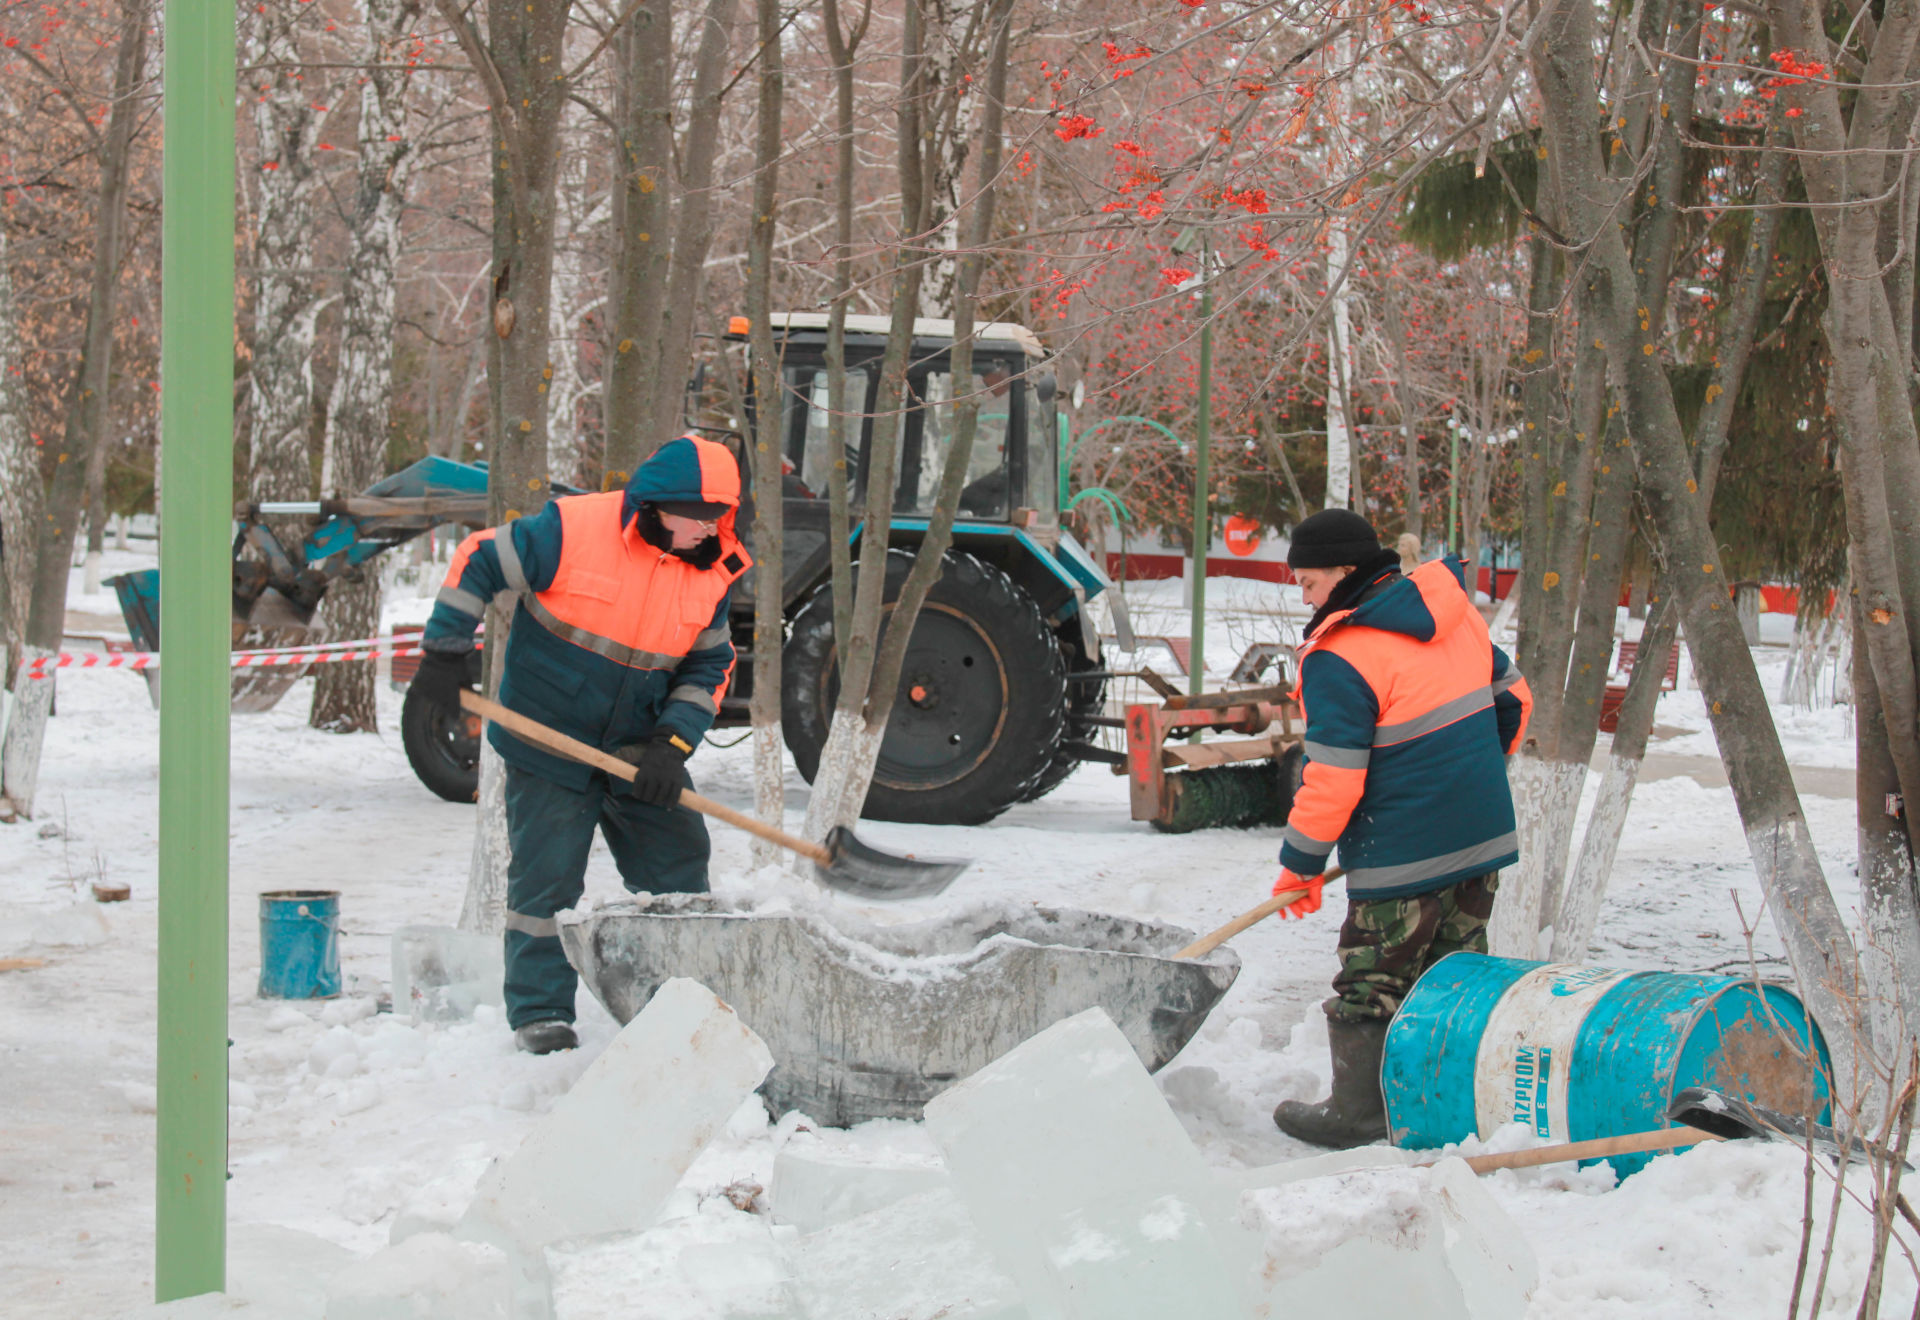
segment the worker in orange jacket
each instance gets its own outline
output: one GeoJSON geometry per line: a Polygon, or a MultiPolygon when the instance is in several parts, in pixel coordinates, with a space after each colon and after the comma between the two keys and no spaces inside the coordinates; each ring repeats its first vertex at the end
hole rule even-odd
{"type": "Polygon", "coordinates": [[[1379,1078],[1388,1023],[1418,976],[1448,952],[1483,951],[1500,869],[1518,862],[1517,827],[1503,759],[1520,744],[1531,707],[1530,691],[1507,655],[1492,642],[1455,562],[1431,561],[1404,573],[1398,552],[1382,548],[1372,527],[1356,513],[1332,508],[1308,517],[1293,530],[1288,561],[1313,613],[1300,649],[1298,698],[1306,716],[1304,777],[1289,815],[1274,892],[1307,891],[1281,914],[1301,918],[1319,909],[1329,853],[1338,845],[1350,902],[1340,936],[1334,997],[1326,1001],[1333,1072],[1332,1095],[1322,1103],[1282,1102],[1273,1119],[1288,1134],[1317,1145],[1348,1147],[1388,1136],[1379,1078]]]}
{"type": "Polygon", "coordinates": [[[507,1017],[520,1049],[539,1054],[574,1047],[576,977],[561,947],[555,916],[578,902],[596,825],[604,836],[627,889],[637,892],[706,892],[709,839],[701,817],[676,804],[691,783],[685,764],[718,714],[736,662],[729,621],[729,589],[751,564],[733,529],[741,491],[738,461],[726,446],[689,435],[668,442],[642,464],[625,490],[560,497],[536,515],[470,535],[459,548],[423,636],[424,660],[414,682],[426,699],[453,706],[468,680],[468,659],[485,605],[496,598],[516,604],[498,694],[503,705],[635,765],[631,784],[535,746],[493,724],[488,739],[506,764],[506,811],[510,850],[505,940],[507,1017]]]}

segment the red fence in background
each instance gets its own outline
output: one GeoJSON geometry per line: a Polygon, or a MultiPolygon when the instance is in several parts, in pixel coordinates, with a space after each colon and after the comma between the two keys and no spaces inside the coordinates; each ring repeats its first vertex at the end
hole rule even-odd
{"type": "MultiPolygon", "coordinates": [[[[1118,552],[1107,555],[1107,572],[1116,579],[1140,581],[1177,579],[1183,575],[1185,557],[1177,554],[1131,554],[1123,558],[1118,552]]],[[[1206,575],[1210,578],[1242,578],[1284,584],[1293,582],[1293,575],[1285,562],[1234,557],[1209,556],[1206,575]]],[[[1512,589],[1519,570],[1507,568],[1493,569],[1484,566],[1479,569],[1478,589],[1497,600],[1504,599],[1512,589]]]]}

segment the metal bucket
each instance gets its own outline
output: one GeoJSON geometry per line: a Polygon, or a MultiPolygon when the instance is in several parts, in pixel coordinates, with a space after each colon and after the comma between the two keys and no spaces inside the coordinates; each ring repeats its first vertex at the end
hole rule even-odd
{"type": "Polygon", "coordinates": [[[336,997],[340,992],[338,941],[339,891],[279,891],[260,894],[261,966],[258,993],[261,998],[303,999],[336,997]]]}
{"type": "Polygon", "coordinates": [[[798,1109],[825,1126],[845,1126],[875,1118],[920,1118],[926,1101],[1047,1026],[1097,1005],[1109,1013],[1149,1069],[1159,1069],[1185,1045],[1238,975],[1239,957],[1224,947],[1196,961],[1171,959],[1194,935],[1177,927],[1093,913],[1020,906],[991,907],[934,922],[882,928],[817,913],[758,914],[725,909],[712,896],[664,895],[610,904],[585,914],[562,913],[559,929],[568,956],[595,996],[621,1023],[630,1020],[669,976],[693,977],[722,997],[768,1045],[776,1064],[761,1091],[776,1114],[798,1109]]]}
{"type": "MultiPolygon", "coordinates": [[[[1511,960],[1464,952],[1447,956],[1418,981],[1388,1029],[1381,1083],[1396,1145],[1429,1149],[1476,1134],[1485,1140],[1507,1123],[1523,1122],[1542,1140],[1556,1144],[1668,1128],[1667,1110],[1675,1091],[1694,1086],[1706,1087],[1790,1114],[1826,1119],[1829,1057],[1819,1032],[1792,991],[1735,977],[1646,972],[1511,960]]],[[[1619,1177],[1645,1167],[1651,1153],[1608,1157],[1619,1177]]]]}

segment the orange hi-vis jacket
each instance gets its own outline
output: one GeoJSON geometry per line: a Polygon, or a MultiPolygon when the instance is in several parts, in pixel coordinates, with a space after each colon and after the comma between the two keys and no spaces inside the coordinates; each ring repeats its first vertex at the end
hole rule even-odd
{"type": "Polygon", "coordinates": [[[1521,740],[1531,707],[1530,690],[1506,654],[1492,640],[1451,566],[1433,560],[1406,576],[1391,568],[1363,592],[1358,604],[1323,621],[1301,647],[1299,696],[1306,718],[1304,779],[1290,813],[1280,861],[1302,877],[1320,874],[1337,844],[1351,899],[1392,898],[1427,892],[1516,863],[1518,856],[1514,811],[1503,759],[1521,740]]]}
{"type": "MultiPolygon", "coordinates": [[[[660,549],[639,535],[630,490],[555,498],[537,515],[471,535],[461,543],[422,642],[430,650],[468,646],[487,602],[498,596],[517,601],[500,690],[502,704],[609,753],[667,728],[695,747],[718,714],[736,661],[728,619],[729,588],[751,564],[733,532],[734,509],[720,518],[715,549],[700,564],[660,549]]],[[[661,459],[682,469],[682,480],[662,486],[655,472],[649,499],[738,503],[738,471],[730,451],[715,443],[684,438],[662,448],[636,475],[634,485],[661,459]]],[[[584,791],[593,771],[523,742],[495,725],[489,739],[507,762],[584,791]]]]}

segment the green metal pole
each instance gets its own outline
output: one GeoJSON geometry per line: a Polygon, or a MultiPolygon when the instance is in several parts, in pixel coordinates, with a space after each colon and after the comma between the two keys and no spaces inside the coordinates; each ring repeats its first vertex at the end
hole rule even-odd
{"type": "Polygon", "coordinates": [[[1190,692],[1197,695],[1204,690],[1204,648],[1206,564],[1211,542],[1209,496],[1211,334],[1210,243],[1203,239],[1200,312],[1201,317],[1198,408],[1193,531],[1193,568],[1190,633],[1190,692]]]}
{"type": "Polygon", "coordinates": [[[1458,495],[1459,433],[1457,428],[1450,428],[1450,464],[1449,519],[1447,537],[1449,553],[1457,553],[1459,547],[1458,534],[1458,495]]]}
{"type": "Polygon", "coordinates": [[[225,1289],[227,1148],[228,840],[235,188],[235,10],[230,0],[167,0],[165,7],[162,316],[162,624],[158,959],[156,1300],[166,1301],[225,1289]]]}

